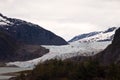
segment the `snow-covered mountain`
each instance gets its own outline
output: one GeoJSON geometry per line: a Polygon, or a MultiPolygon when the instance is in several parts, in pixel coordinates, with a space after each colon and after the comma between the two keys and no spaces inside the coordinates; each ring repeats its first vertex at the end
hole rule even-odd
{"type": "Polygon", "coordinates": [[[112,27],[104,31],[100,31],[92,32],[84,34],[83,34],[76,36],[69,41],[69,42],[73,42],[77,41],[82,42],[94,42],[107,41],[112,41],[114,34],[117,28],[118,27],[112,27]]]}

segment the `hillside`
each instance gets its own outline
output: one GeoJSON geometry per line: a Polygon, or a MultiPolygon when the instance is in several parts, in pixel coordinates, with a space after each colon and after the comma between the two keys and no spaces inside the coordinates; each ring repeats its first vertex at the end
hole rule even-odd
{"type": "Polygon", "coordinates": [[[89,60],[83,61],[85,62],[73,61],[68,60],[64,61],[58,60],[53,60],[47,61],[43,63],[38,64],[33,70],[29,71],[23,71],[16,77],[14,77],[8,80],[120,80],[120,65],[118,64],[110,64],[109,66],[107,65],[101,65],[99,62],[91,60],[87,59],[89,60]]]}
{"type": "Polygon", "coordinates": [[[25,44],[34,45],[64,45],[68,44],[64,39],[58,36],[50,31],[46,30],[40,26],[29,22],[27,22],[23,20],[13,18],[9,18],[1,14],[0,15],[0,31],[3,31],[4,29],[4,32],[8,33],[18,41],[25,44]]]}
{"type": "Polygon", "coordinates": [[[0,61],[3,62],[19,61],[24,61],[29,60],[40,57],[45,54],[49,52],[49,50],[42,47],[38,45],[28,45],[22,44],[18,42],[12,37],[10,35],[3,31],[0,31],[0,61]]]}

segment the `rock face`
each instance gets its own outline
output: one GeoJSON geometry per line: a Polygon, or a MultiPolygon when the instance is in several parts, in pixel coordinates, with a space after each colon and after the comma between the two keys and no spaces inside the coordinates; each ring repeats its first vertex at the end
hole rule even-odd
{"type": "Polygon", "coordinates": [[[46,30],[43,28],[35,24],[32,24],[32,23],[17,19],[13,18],[9,18],[0,14],[0,30],[3,30],[8,33],[18,41],[19,41],[25,44],[36,45],[64,45],[68,44],[64,39],[47,30],[46,30]]]}
{"type": "Polygon", "coordinates": [[[45,54],[49,52],[49,50],[42,47],[38,45],[28,45],[22,44],[18,42],[12,37],[8,34],[3,31],[0,31],[0,61],[3,62],[19,61],[24,61],[29,60],[40,57],[45,54]]]}
{"type": "Polygon", "coordinates": [[[103,51],[95,56],[96,57],[98,57],[96,58],[100,60],[99,61],[105,64],[116,63],[120,63],[120,28],[116,30],[113,41],[112,40],[112,44],[111,44],[103,51]]]}

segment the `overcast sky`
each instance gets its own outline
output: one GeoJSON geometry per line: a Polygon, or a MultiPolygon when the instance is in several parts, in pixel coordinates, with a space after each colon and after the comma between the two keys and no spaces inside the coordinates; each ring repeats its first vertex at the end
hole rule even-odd
{"type": "Polygon", "coordinates": [[[117,26],[117,27],[120,26],[120,0],[0,0],[0,12],[5,15],[9,17],[13,17],[18,18],[29,21],[30,22],[38,24],[44,28],[49,30],[62,37],[67,40],[68,40],[75,36],[80,34],[97,30],[102,30],[106,29],[110,27],[117,26]]]}

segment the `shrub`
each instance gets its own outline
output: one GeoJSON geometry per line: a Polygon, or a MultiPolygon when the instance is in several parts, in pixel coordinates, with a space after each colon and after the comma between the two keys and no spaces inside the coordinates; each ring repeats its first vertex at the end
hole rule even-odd
{"type": "Polygon", "coordinates": [[[69,61],[53,60],[49,60],[51,61],[47,61],[43,63],[41,63],[34,68],[30,73],[31,74],[27,74],[26,78],[21,77],[21,80],[49,80],[120,80],[120,76],[119,78],[120,72],[120,68],[119,64],[105,65],[107,66],[103,65],[100,65],[97,61],[89,60],[83,62],[73,61],[69,61]]]}

